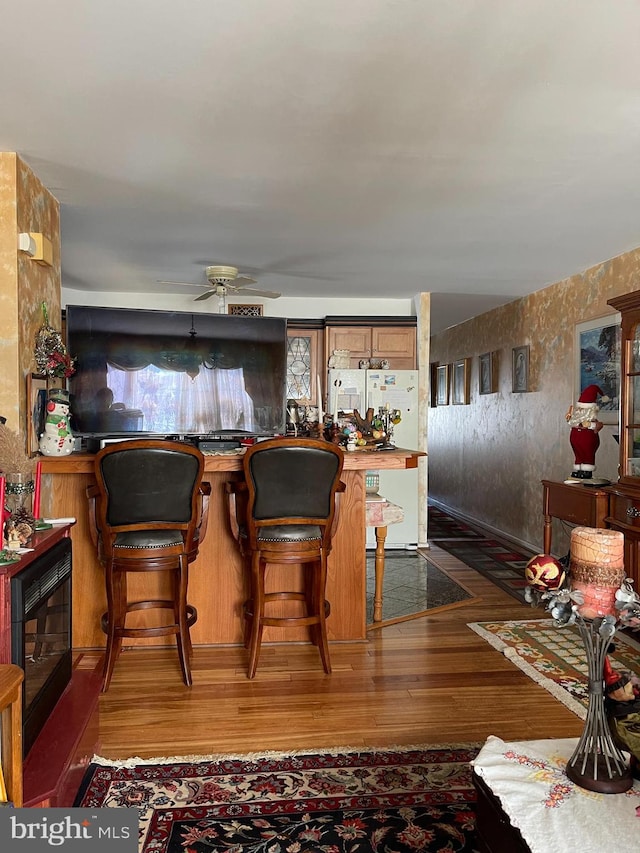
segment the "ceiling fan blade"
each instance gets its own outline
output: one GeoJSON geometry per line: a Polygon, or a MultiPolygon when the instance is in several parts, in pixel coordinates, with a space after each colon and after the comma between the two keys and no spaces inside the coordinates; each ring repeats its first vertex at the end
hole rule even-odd
{"type": "Polygon", "coordinates": [[[217,294],[215,289],[211,289],[206,292],[195,298],[194,301],[202,301],[208,299],[213,296],[217,294]]]}
{"type": "Polygon", "coordinates": [[[227,285],[227,290],[231,292],[236,293],[239,295],[249,295],[268,298],[278,298],[282,295],[277,292],[253,289],[254,288],[236,287],[231,285],[227,285]]]}
{"type": "Polygon", "coordinates": [[[236,277],[235,281],[233,282],[238,282],[245,281],[248,283],[257,283],[257,280],[247,275],[241,274],[236,277]]]}

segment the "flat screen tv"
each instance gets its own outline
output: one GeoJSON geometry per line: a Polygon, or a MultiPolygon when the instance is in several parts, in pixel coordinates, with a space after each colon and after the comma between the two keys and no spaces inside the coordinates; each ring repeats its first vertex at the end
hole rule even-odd
{"type": "Polygon", "coordinates": [[[285,431],[286,356],[286,319],[280,318],[246,317],[228,315],[80,306],[66,308],[67,351],[75,358],[76,371],[68,382],[75,434],[82,436],[156,435],[160,436],[199,437],[238,435],[275,435],[285,431]]]}

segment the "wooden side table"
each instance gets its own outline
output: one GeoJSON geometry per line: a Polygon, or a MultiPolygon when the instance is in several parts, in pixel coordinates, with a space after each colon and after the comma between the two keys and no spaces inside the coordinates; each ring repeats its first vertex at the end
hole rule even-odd
{"type": "Polygon", "coordinates": [[[0,665],[0,709],[2,730],[1,739],[2,770],[7,791],[8,800],[13,803],[16,808],[22,807],[23,801],[22,733],[22,684],[24,676],[22,669],[12,664],[0,665]]]}
{"type": "Polygon", "coordinates": [[[531,853],[519,830],[511,824],[499,800],[480,776],[473,772],[472,779],[477,794],[476,811],[476,830],[477,836],[476,843],[479,853],[531,853]]]}
{"type": "Polygon", "coordinates": [[[605,520],[609,513],[609,494],[605,487],[597,487],[543,480],[543,513],[544,517],[543,548],[545,554],[551,554],[552,524],[552,519],[557,518],[573,524],[595,528],[606,528],[607,524],[605,520]]]}
{"type": "Polygon", "coordinates": [[[402,522],[404,518],[404,512],[403,508],[378,496],[374,497],[370,496],[366,501],[366,525],[375,528],[376,545],[375,558],[375,584],[373,622],[382,621],[383,593],[385,562],[385,550],[384,545],[387,534],[387,528],[389,524],[402,522]]]}

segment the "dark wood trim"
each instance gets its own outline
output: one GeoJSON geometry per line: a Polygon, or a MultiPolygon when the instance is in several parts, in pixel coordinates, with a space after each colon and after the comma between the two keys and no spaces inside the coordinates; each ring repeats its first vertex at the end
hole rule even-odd
{"type": "Polygon", "coordinates": [[[325,326],[344,326],[348,327],[365,326],[369,327],[392,326],[398,326],[417,327],[417,316],[327,316],[325,319],[325,326]]]}
{"type": "Polygon", "coordinates": [[[304,330],[315,329],[325,329],[325,319],[313,319],[291,318],[287,318],[287,329],[300,329],[304,330]]]}

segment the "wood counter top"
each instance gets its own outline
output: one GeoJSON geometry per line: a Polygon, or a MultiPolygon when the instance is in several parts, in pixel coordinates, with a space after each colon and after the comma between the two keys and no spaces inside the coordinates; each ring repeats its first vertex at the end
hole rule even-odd
{"type": "MultiPolygon", "coordinates": [[[[344,470],[348,471],[373,469],[380,470],[416,468],[420,457],[427,455],[420,451],[397,448],[390,451],[363,451],[345,452],[344,470]]],[[[92,474],[95,454],[83,453],[75,453],[62,457],[39,457],[43,474],[92,474]]],[[[229,472],[242,470],[242,455],[205,455],[205,472],[229,472]]]]}

